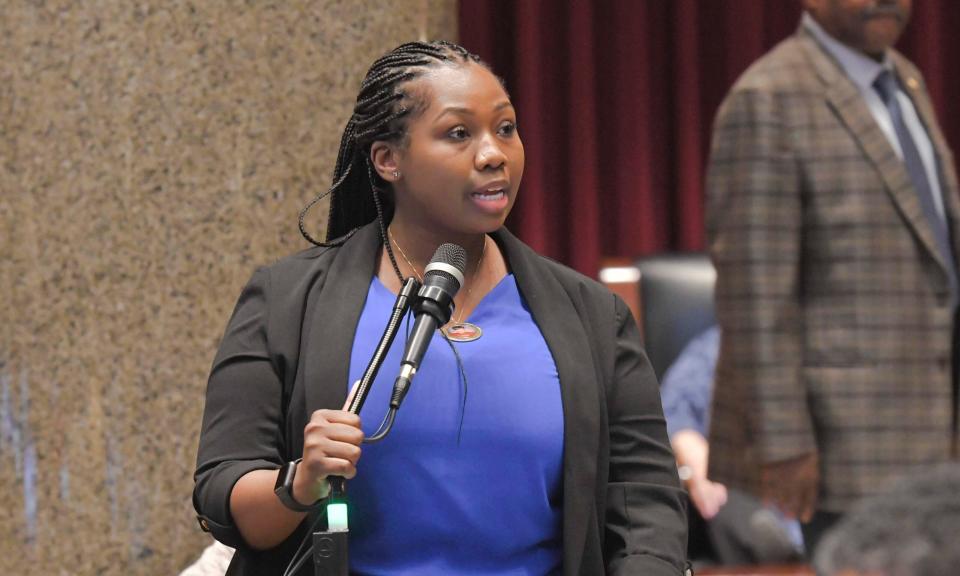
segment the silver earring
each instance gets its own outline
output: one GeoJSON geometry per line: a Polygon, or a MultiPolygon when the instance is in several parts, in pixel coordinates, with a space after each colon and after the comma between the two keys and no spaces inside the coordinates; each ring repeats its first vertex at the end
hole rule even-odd
{"type": "Polygon", "coordinates": [[[399,179],[401,174],[399,170],[395,169],[392,174],[395,179],[399,179]]]}

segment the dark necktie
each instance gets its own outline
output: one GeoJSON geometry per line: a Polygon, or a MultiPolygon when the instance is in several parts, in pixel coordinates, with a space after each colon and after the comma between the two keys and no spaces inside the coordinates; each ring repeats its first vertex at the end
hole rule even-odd
{"type": "Polygon", "coordinates": [[[933,230],[937,246],[947,264],[951,295],[951,299],[956,306],[958,294],[958,282],[954,257],[949,238],[949,232],[944,217],[937,211],[931,186],[917,146],[904,121],[901,108],[897,98],[898,85],[896,77],[890,70],[883,70],[872,84],[887,107],[902,153],[905,166],[918,196],[923,211],[933,230]]]}

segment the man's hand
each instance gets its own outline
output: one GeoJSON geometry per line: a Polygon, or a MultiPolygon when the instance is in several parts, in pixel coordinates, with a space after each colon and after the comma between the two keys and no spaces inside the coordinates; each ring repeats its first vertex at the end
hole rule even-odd
{"type": "Polygon", "coordinates": [[[692,503],[705,520],[713,518],[727,501],[727,490],[724,485],[712,481],[707,478],[707,464],[709,447],[706,438],[696,430],[688,429],[683,429],[674,433],[670,439],[680,470],[684,472],[681,477],[692,503]]]}
{"type": "Polygon", "coordinates": [[[685,482],[691,501],[698,511],[703,519],[708,520],[712,519],[720,510],[727,500],[727,488],[722,484],[711,481],[704,477],[692,477],[685,482]]]}
{"type": "Polygon", "coordinates": [[[764,503],[776,506],[788,517],[798,519],[802,522],[807,522],[811,519],[816,506],[819,477],[818,457],[816,451],[787,460],[766,463],[762,465],[761,476],[761,496],[764,503]]]}

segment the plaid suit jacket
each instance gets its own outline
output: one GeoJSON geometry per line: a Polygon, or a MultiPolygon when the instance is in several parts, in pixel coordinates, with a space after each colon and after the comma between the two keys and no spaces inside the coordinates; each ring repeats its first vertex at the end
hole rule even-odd
{"type": "MultiPolygon", "coordinates": [[[[710,474],[716,480],[757,492],[760,464],[818,451],[821,465],[819,510],[842,511],[856,498],[878,491],[886,480],[909,469],[956,457],[952,371],[954,318],[946,269],[905,168],[874,119],[854,83],[803,27],[744,72],[722,104],[715,124],[708,178],[708,225],[712,258],[718,271],[717,316],[723,333],[712,412],[710,474]]],[[[939,159],[942,190],[955,253],[960,255],[960,203],[953,159],[939,128],[919,71],[899,54],[893,53],[894,65],[927,129],[939,159]]]]}

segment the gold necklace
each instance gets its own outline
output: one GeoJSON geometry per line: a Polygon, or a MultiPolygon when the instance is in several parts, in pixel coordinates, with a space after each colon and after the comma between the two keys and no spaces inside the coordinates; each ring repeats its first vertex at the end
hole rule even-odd
{"type": "MultiPolygon", "coordinates": [[[[469,342],[480,338],[482,331],[479,326],[468,322],[463,322],[463,316],[472,294],[472,284],[466,287],[464,300],[457,317],[448,327],[443,330],[449,339],[460,342],[469,342]]],[[[423,277],[398,243],[389,226],[387,232],[389,238],[397,248],[404,260],[411,269],[414,275],[422,285],[423,277]]],[[[474,273],[474,282],[478,277],[480,268],[485,255],[487,240],[485,234],[480,257],[477,262],[474,273]]]]}
{"type": "Polygon", "coordinates": [[[414,275],[421,284],[423,283],[423,276],[418,272],[416,268],[407,256],[397,241],[392,233],[392,230],[388,227],[387,231],[390,239],[394,244],[397,248],[405,261],[411,269],[414,275]]]}
{"type": "Polygon", "coordinates": [[[464,300],[464,305],[459,312],[457,319],[454,320],[454,324],[458,325],[462,324],[463,315],[466,309],[466,305],[470,300],[472,289],[472,284],[476,283],[481,265],[485,254],[486,244],[486,236],[484,236],[484,241],[480,257],[475,267],[473,282],[471,285],[466,287],[466,294],[464,300]]]}

